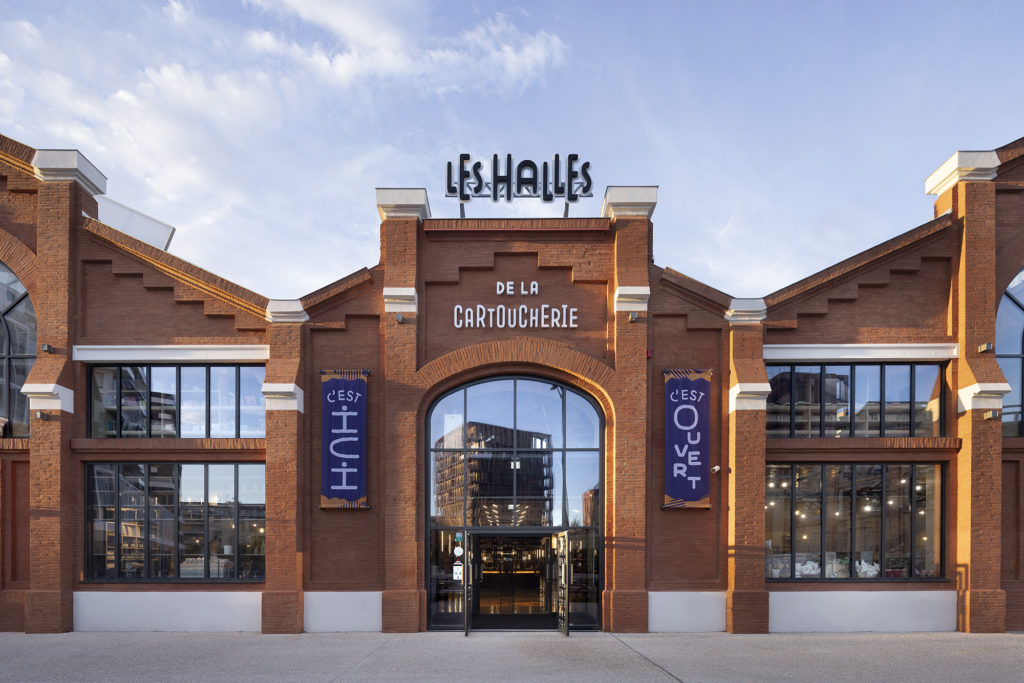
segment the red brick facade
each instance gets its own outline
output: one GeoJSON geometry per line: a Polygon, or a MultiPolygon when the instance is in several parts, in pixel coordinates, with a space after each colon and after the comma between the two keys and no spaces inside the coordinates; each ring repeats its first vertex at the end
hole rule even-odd
{"type": "Polygon", "coordinates": [[[983,403],[961,405],[960,390],[1006,382],[994,356],[982,346],[994,341],[996,312],[1002,292],[1024,265],[1024,142],[999,149],[1000,167],[994,180],[961,180],[937,198],[936,219],[764,298],[760,316],[738,315],[733,298],[653,262],[650,214],[626,211],[588,219],[446,219],[382,212],[380,263],[299,300],[308,320],[269,321],[268,300],[98,222],[96,200],[74,180],[42,180],[31,166],[34,150],[0,136],[0,259],[26,286],[38,317],[38,343],[53,346],[53,353],[39,352],[27,384],[69,387],[74,393],[74,411],[49,409],[32,418],[29,439],[0,439],[0,630],[59,632],[74,628],[73,594],[92,591],[259,591],[263,632],[301,632],[305,592],[379,592],[382,630],[393,632],[427,629],[425,421],[432,402],[451,389],[483,377],[520,373],[560,381],[593,397],[604,415],[601,628],[619,632],[648,631],[651,593],[712,593],[724,596],[726,629],[737,634],[769,631],[771,594],[798,591],[957,590],[957,629],[980,633],[1024,628],[1024,473],[1024,438],[1004,438],[983,403]],[[99,583],[84,580],[85,463],[147,461],[266,463],[267,522],[266,581],[260,584],[99,583]],[[940,462],[945,464],[945,581],[926,583],[768,583],[765,579],[765,467],[772,462],[940,462]],[[88,439],[87,366],[72,357],[76,345],[267,345],[266,383],[299,387],[302,410],[267,410],[265,439],[88,439]],[[766,438],[765,344],[957,344],[958,352],[946,367],[946,435],[926,438],[766,438]],[[712,369],[713,476],[710,509],[663,509],[665,412],[662,370],[682,368],[712,369]],[[368,369],[368,510],[320,509],[320,369],[368,369]],[[528,303],[528,295],[498,293],[497,282],[538,283],[537,299],[577,309],[577,327],[514,329],[458,325],[458,306],[528,303]],[[416,291],[414,310],[387,311],[388,291],[416,291]],[[649,287],[640,305],[623,306],[617,292],[649,287]]]}

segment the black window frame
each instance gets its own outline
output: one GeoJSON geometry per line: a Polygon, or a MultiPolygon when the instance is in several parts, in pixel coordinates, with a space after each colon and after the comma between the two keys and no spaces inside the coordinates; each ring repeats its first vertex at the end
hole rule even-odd
{"type": "Polygon", "coordinates": [[[766,438],[935,438],[932,434],[922,437],[915,434],[914,406],[916,402],[917,367],[937,367],[940,388],[939,405],[939,437],[946,436],[946,405],[947,389],[945,377],[948,362],[851,362],[838,360],[821,363],[802,362],[780,363],[766,363],[766,368],[785,368],[789,375],[789,435],[771,434],[773,426],[766,421],[766,438]],[[894,366],[910,367],[910,404],[909,435],[886,436],[885,368],[894,366]],[[825,381],[826,367],[850,367],[850,407],[846,434],[838,436],[825,434],[825,381]],[[796,403],[793,385],[796,367],[817,367],[819,372],[818,379],[819,394],[818,435],[796,435],[796,403]],[[857,435],[856,422],[856,371],[857,367],[879,367],[879,433],[875,435],[857,435]]]}
{"type": "MultiPolygon", "coordinates": [[[[1024,390],[1024,327],[1022,327],[1020,335],[1021,340],[1014,352],[1007,352],[997,346],[995,350],[997,362],[1000,366],[1008,383],[1016,388],[1019,397],[1024,390]],[[1009,376],[999,361],[1002,357],[1019,360],[1020,368],[1015,376],[1009,376]]],[[[1024,419],[1020,419],[1021,405],[1009,406],[1004,403],[1001,417],[1002,421],[1002,437],[1019,437],[1024,436],[1024,419]],[[1015,415],[1019,418],[1010,423],[1016,425],[1015,433],[1007,433],[1007,415],[1015,415]],[[1007,407],[1013,409],[1008,411],[1007,407]]],[[[1008,289],[1003,293],[1003,298],[1008,300],[1024,314],[1024,303],[1008,289]]],[[[999,328],[998,319],[998,305],[996,327],[999,328]]],[[[1014,392],[1011,391],[1006,397],[1014,392]]]]}
{"type": "MultiPolygon", "coordinates": [[[[227,462],[105,461],[85,463],[84,485],[85,489],[84,540],[85,544],[84,583],[266,583],[266,571],[267,503],[264,497],[263,509],[264,563],[263,576],[241,578],[239,572],[241,554],[239,544],[242,506],[239,493],[239,466],[254,465],[264,467],[264,491],[266,491],[266,462],[239,461],[227,462]],[[208,548],[210,511],[209,490],[209,466],[214,465],[232,465],[234,469],[234,484],[235,490],[233,519],[235,532],[232,555],[235,571],[235,577],[210,577],[210,552],[203,553],[204,577],[181,577],[182,542],[180,537],[181,517],[181,495],[180,478],[176,480],[174,515],[175,577],[151,577],[151,527],[150,466],[162,466],[201,465],[204,469],[204,540],[203,545],[208,548]],[[143,492],[145,502],[142,520],[142,530],[144,562],[143,576],[121,576],[121,540],[124,528],[121,517],[120,469],[122,465],[141,466],[146,474],[143,492]],[[94,467],[115,467],[113,498],[114,502],[114,577],[92,577],[93,557],[91,545],[93,529],[91,487],[94,480],[94,467]]],[[[244,517],[244,519],[261,519],[258,517],[244,517]]],[[[243,556],[254,556],[253,552],[243,556]]]]}
{"type": "MultiPolygon", "coordinates": [[[[88,438],[108,438],[112,439],[137,438],[266,438],[266,421],[264,416],[264,429],[262,435],[241,437],[241,368],[252,367],[265,369],[265,364],[257,363],[139,363],[92,364],[88,366],[87,379],[87,401],[88,409],[87,422],[88,438]],[[205,372],[205,427],[203,436],[195,437],[181,437],[181,368],[203,368],[205,372]],[[211,436],[211,368],[233,368],[235,376],[235,420],[235,432],[233,436],[211,436]],[[124,368],[141,368],[146,368],[146,400],[145,435],[141,437],[123,436],[122,431],[122,373],[124,368]],[[175,435],[152,436],[152,371],[154,367],[175,367],[175,435]],[[93,372],[98,369],[116,369],[115,387],[117,392],[115,400],[116,416],[114,422],[116,435],[93,435],[94,404],[93,387],[93,372]]],[[[264,400],[264,414],[266,409],[264,400]]]]}
{"type": "MultiPolygon", "coordinates": [[[[796,497],[790,485],[788,498],[789,502],[790,543],[789,558],[790,576],[776,578],[765,576],[765,581],[773,583],[810,583],[817,582],[862,584],[870,582],[907,583],[925,583],[948,582],[946,557],[947,519],[947,494],[948,468],[945,462],[896,462],[830,461],[826,462],[768,462],[765,469],[766,479],[768,467],[789,467],[789,482],[795,481],[795,467],[800,466],[819,466],[821,486],[820,553],[821,576],[817,578],[796,578],[795,573],[796,564],[795,521],[794,509],[796,497]],[[913,577],[916,543],[911,542],[909,555],[910,577],[884,577],[886,554],[886,506],[882,505],[880,511],[879,560],[880,574],[876,577],[855,577],[854,559],[856,547],[857,515],[856,467],[873,466],[882,466],[880,495],[883,500],[888,496],[888,466],[911,466],[911,474],[909,489],[912,493],[917,480],[917,468],[922,465],[936,466],[939,474],[940,534],[938,541],[939,575],[932,577],[913,577]],[[850,527],[849,531],[850,577],[825,577],[826,536],[826,503],[825,470],[827,466],[851,466],[850,527]]],[[[914,540],[916,531],[916,520],[913,512],[910,516],[910,538],[914,540]]],[[[769,556],[766,549],[766,564],[769,556]]]]}
{"type": "MultiPolygon", "coordinates": [[[[19,390],[15,388],[14,371],[15,361],[32,359],[25,374],[28,376],[37,357],[38,333],[38,323],[35,313],[35,309],[27,290],[0,311],[0,318],[5,329],[6,337],[6,344],[0,347],[0,362],[5,363],[6,375],[6,380],[2,389],[7,395],[6,412],[0,416],[7,420],[0,432],[2,438],[25,439],[31,437],[30,414],[28,403],[28,398],[21,395],[19,390]],[[35,327],[33,335],[32,353],[20,354],[11,354],[13,334],[7,319],[9,313],[27,299],[35,320],[35,327]],[[14,409],[16,399],[23,400],[25,408],[25,433],[21,435],[13,435],[14,409]]],[[[0,261],[0,268],[7,271],[24,287],[19,278],[4,264],[0,261]]]]}

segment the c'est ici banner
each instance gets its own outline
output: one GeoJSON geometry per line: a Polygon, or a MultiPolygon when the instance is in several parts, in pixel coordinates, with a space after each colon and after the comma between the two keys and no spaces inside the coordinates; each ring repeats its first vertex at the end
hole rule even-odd
{"type": "Polygon", "coordinates": [[[322,448],[320,509],[339,508],[369,508],[366,496],[367,427],[366,411],[367,401],[367,376],[369,372],[365,370],[321,370],[321,428],[322,448]]]}
{"type": "Polygon", "coordinates": [[[710,469],[709,465],[710,427],[710,384],[712,370],[664,370],[665,394],[665,493],[662,508],[710,508],[710,469]]]}

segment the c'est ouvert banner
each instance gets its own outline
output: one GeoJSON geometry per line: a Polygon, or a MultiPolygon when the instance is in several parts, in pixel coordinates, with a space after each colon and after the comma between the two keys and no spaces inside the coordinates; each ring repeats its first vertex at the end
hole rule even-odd
{"type": "Polygon", "coordinates": [[[665,493],[662,508],[710,508],[710,469],[709,465],[710,425],[710,390],[711,370],[664,370],[665,394],[665,493]]]}
{"type": "Polygon", "coordinates": [[[333,508],[368,508],[366,493],[367,427],[366,411],[367,401],[367,370],[321,370],[321,427],[322,449],[320,507],[324,509],[333,508]]]}

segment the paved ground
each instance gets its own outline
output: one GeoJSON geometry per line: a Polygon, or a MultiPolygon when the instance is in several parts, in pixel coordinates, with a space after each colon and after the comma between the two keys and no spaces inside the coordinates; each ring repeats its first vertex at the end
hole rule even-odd
{"type": "Polygon", "coordinates": [[[966,635],[957,633],[927,634],[780,635],[674,634],[617,635],[600,633],[576,634],[567,639],[555,633],[474,633],[467,639],[460,634],[436,633],[408,634],[307,634],[297,635],[142,633],[74,633],[54,635],[0,634],[0,681],[371,681],[496,681],[519,680],[580,681],[835,681],[1024,681],[1024,634],[966,635]]]}

